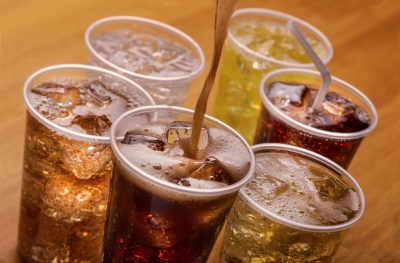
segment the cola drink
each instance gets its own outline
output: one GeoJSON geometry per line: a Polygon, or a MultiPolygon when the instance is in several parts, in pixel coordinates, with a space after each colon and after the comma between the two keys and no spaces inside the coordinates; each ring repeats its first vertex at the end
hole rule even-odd
{"type": "Polygon", "coordinates": [[[104,243],[104,262],[206,262],[215,240],[236,197],[238,189],[250,178],[254,166],[252,154],[248,145],[240,136],[228,127],[209,117],[201,131],[196,159],[188,158],[188,153],[191,131],[191,119],[194,112],[181,108],[170,108],[166,106],[155,106],[135,110],[125,114],[112,128],[111,142],[116,158],[116,167],[114,175],[104,243]],[[156,114],[153,120],[129,126],[129,118],[141,114],[156,114]],[[174,116],[177,121],[170,122],[170,116],[174,116]]]}
{"type": "Polygon", "coordinates": [[[271,142],[291,144],[311,150],[321,154],[340,164],[344,168],[348,167],[364,137],[375,128],[377,121],[377,114],[373,105],[365,95],[347,83],[334,77],[331,86],[326,95],[321,109],[314,109],[312,105],[317,94],[320,81],[319,73],[314,71],[285,69],[275,71],[266,76],[260,86],[260,94],[263,104],[258,121],[256,134],[254,139],[255,143],[271,142]]]}
{"type": "Polygon", "coordinates": [[[24,262],[101,262],[101,252],[109,191],[110,179],[113,167],[111,148],[109,144],[109,130],[113,121],[122,113],[129,109],[152,103],[150,96],[134,83],[114,73],[93,67],[78,65],[59,65],[40,70],[32,75],[27,81],[24,88],[24,95],[28,110],[26,126],[22,190],[19,227],[18,252],[24,262]]]}

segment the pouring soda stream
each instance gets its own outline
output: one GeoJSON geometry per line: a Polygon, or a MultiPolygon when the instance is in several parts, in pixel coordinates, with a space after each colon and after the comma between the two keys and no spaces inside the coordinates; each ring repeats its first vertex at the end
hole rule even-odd
{"type": "Polygon", "coordinates": [[[217,4],[216,8],[214,30],[214,50],[212,63],[211,68],[209,72],[200,95],[198,99],[196,104],[195,111],[193,119],[192,133],[189,152],[189,156],[194,158],[196,154],[202,125],[205,112],[206,112],[208,98],[214,83],[217,69],[221,54],[223,45],[227,34],[228,27],[229,21],[233,13],[237,0],[217,0],[217,4]]]}
{"type": "Polygon", "coordinates": [[[308,55],[317,68],[320,72],[323,80],[311,108],[315,110],[322,110],[322,104],[328,90],[328,88],[331,82],[331,75],[328,69],[315,52],[311,46],[296,25],[294,21],[290,20],[287,25],[293,34],[297,39],[308,55]]]}

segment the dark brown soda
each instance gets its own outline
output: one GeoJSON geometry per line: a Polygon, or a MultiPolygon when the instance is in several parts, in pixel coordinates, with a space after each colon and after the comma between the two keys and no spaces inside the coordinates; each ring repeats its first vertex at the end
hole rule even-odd
{"type": "Polygon", "coordinates": [[[236,197],[236,193],[228,194],[223,196],[202,198],[184,198],[176,199],[164,194],[162,190],[151,193],[135,183],[131,175],[117,162],[117,166],[113,176],[112,197],[109,204],[109,215],[106,225],[106,235],[104,250],[104,262],[116,263],[129,262],[150,262],[154,263],[163,262],[187,263],[206,262],[206,261],[226,216],[236,197]]]}
{"type": "MultiPolygon", "coordinates": [[[[358,106],[335,92],[328,92],[326,96],[324,108],[320,111],[312,111],[311,106],[318,90],[305,85],[292,83],[275,82],[270,84],[268,96],[270,100],[277,108],[290,117],[308,126],[318,129],[326,131],[342,133],[351,133],[360,131],[367,128],[370,124],[368,114],[358,106]],[[280,90],[273,90],[275,85],[282,85],[280,90]]],[[[346,139],[328,138],[314,135],[296,128],[277,118],[272,114],[263,105],[259,116],[256,133],[254,140],[255,144],[268,142],[273,143],[283,143],[297,146],[311,150],[329,158],[343,167],[347,169],[349,165],[362,141],[363,137],[352,139],[346,139]]]]}

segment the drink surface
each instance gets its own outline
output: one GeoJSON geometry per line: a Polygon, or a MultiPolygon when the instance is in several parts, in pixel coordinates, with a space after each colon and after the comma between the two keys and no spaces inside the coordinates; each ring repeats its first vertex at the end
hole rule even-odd
{"type": "Polygon", "coordinates": [[[53,122],[63,127],[86,134],[102,136],[107,136],[112,123],[117,117],[128,109],[137,107],[144,104],[143,98],[137,95],[124,93],[120,86],[104,83],[99,80],[88,81],[84,80],[76,81],[58,79],[54,81],[40,84],[33,87],[28,95],[29,100],[34,108],[42,115],[53,122]]]}
{"type": "MultiPolygon", "coordinates": [[[[256,128],[257,119],[261,105],[258,86],[261,80],[267,73],[282,66],[251,57],[227,42],[224,49],[219,78],[219,83],[213,113],[216,117],[235,129],[250,143],[252,144],[256,128]]],[[[232,24],[230,31],[238,41],[259,54],[287,62],[307,63],[311,63],[302,48],[296,41],[286,26],[259,20],[252,20],[246,21],[240,20],[232,24]]],[[[313,38],[305,36],[319,56],[323,57],[326,52],[326,47],[319,41],[313,38]]]]}
{"type": "Polygon", "coordinates": [[[119,142],[119,147],[122,153],[130,162],[144,171],[158,178],[186,187],[190,187],[206,189],[223,187],[238,181],[247,173],[250,163],[250,159],[247,151],[244,145],[239,139],[223,129],[202,127],[198,150],[198,159],[192,159],[187,156],[191,135],[191,122],[175,121],[169,123],[161,122],[151,122],[147,124],[142,124],[137,128],[127,132],[124,139],[119,142]]]}
{"type": "MultiPolygon", "coordinates": [[[[291,32],[289,28],[282,23],[278,23],[271,20],[267,21],[264,19],[242,19],[230,26],[230,31],[239,42],[257,53],[280,61],[296,63],[313,63],[295,37],[291,32]]],[[[316,53],[320,55],[324,55],[325,49],[322,43],[314,38],[306,35],[307,40],[316,53]]]]}
{"type": "Polygon", "coordinates": [[[292,118],[300,122],[309,126],[328,131],[335,132],[349,133],[363,130],[369,127],[370,123],[370,118],[367,112],[354,103],[335,92],[327,92],[322,106],[322,110],[318,111],[310,108],[319,90],[311,85],[306,85],[294,83],[280,82],[272,82],[269,87],[267,96],[272,103],[283,112],[292,118]]]}
{"type": "Polygon", "coordinates": [[[336,174],[321,165],[301,157],[292,155],[285,153],[258,153],[256,156],[256,171],[253,178],[242,190],[254,201],[268,211],[274,214],[292,221],[309,225],[333,225],[346,222],[353,218],[358,212],[360,208],[360,201],[358,195],[352,187],[336,174]]]}
{"type": "MultiPolygon", "coordinates": [[[[305,158],[281,152],[265,152],[256,154],[256,172],[250,183],[243,188],[244,193],[264,209],[275,215],[293,222],[311,225],[327,226],[346,222],[354,217],[360,209],[360,201],[354,189],[330,170],[305,158]]],[[[221,262],[226,263],[279,262],[330,262],[343,237],[343,231],[329,232],[315,232],[301,230],[281,224],[278,220],[268,217],[252,207],[246,200],[240,198],[236,201],[227,221],[221,255],[221,262]]]]}
{"type": "MultiPolygon", "coordinates": [[[[351,133],[361,131],[369,127],[371,122],[370,117],[366,111],[351,101],[334,92],[328,92],[323,103],[322,110],[314,110],[310,107],[317,93],[317,89],[310,85],[297,84],[288,82],[272,82],[268,88],[267,93],[268,100],[277,108],[285,114],[297,121],[306,125],[325,131],[344,133],[351,133]]],[[[336,138],[332,136],[331,138],[306,131],[302,128],[289,124],[282,117],[277,115],[264,106],[260,112],[256,132],[254,139],[254,143],[262,143],[269,142],[290,144],[314,151],[334,161],[346,169],[349,165],[364,137],[346,139],[336,138]]]]}
{"type": "Polygon", "coordinates": [[[199,59],[195,58],[192,52],[174,41],[154,32],[136,31],[130,28],[123,28],[118,30],[105,32],[94,37],[91,42],[94,48],[103,58],[116,65],[129,71],[144,75],[158,77],[177,77],[186,75],[194,71],[199,67],[200,63],[199,59]]]}

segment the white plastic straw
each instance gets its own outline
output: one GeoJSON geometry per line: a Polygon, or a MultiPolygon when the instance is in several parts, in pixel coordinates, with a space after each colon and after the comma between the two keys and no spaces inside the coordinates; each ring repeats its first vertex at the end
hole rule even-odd
{"type": "Polygon", "coordinates": [[[320,72],[323,80],[321,84],[318,92],[312,106],[313,109],[320,110],[322,109],[322,104],[326,94],[329,86],[331,82],[331,75],[329,71],[325,65],[314,51],[311,46],[297,27],[294,21],[290,20],[287,24],[293,34],[297,39],[308,55],[317,68],[320,72]]]}

